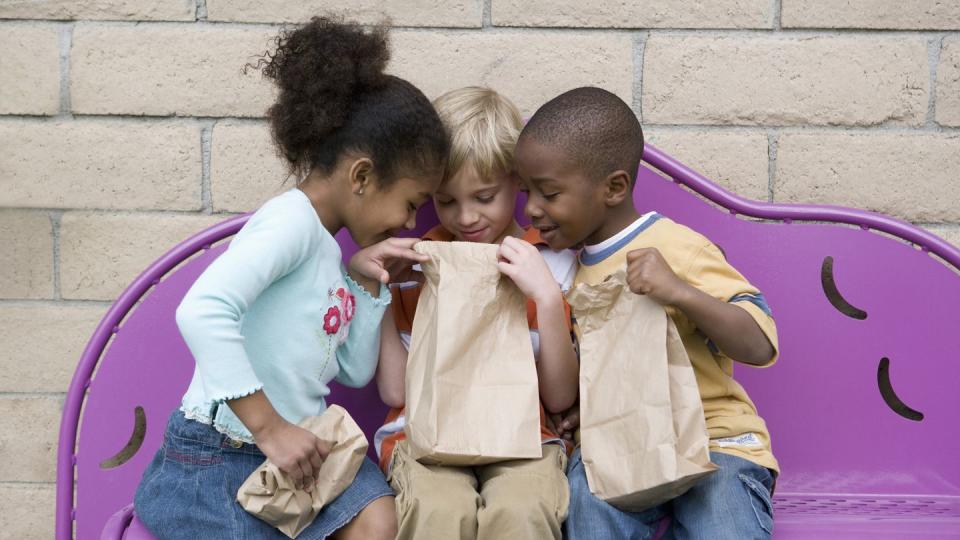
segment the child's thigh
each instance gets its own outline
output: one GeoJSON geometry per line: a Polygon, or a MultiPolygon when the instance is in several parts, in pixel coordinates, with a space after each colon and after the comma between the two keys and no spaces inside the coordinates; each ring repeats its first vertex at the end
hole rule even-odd
{"type": "Polygon", "coordinates": [[[144,475],[135,497],[135,507],[142,522],[159,538],[194,540],[198,538],[283,538],[279,531],[245,513],[235,501],[236,493],[243,481],[264,459],[260,453],[242,453],[223,445],[223,436],[210,427],[185,418],[178,410],[172,415],[162,445],[144,475]],[[245,526],[248,519],[253,522],[252,528],[245,526]]]}
{"type": "Polygon", "coordinates": [[[561,525],[567,515],[569,504],[569,490],[564,472],[566,464],[566,456],[563,448],[555,443],[543,446],[543,456],[538,459],[514,460],[478,467],[477,476],[481,483],[481,496],[483,503],[478,515],[478,540],[494,538],[531,538],[544,539],[561,537],[561,525]]]}
{"type": "Polygon", "coordinates": [[[545,504],[553,509],[557,514],[565,517],[569,501],[569,490],[565,473],[567,459],[562,447],[554,443],[543,446],[543,456],[539,459],[512,460],[484,466],[477,468],[477,476],[481,486],[480,491],[485,506],[504,506],[518,509],[531,505],[545,504]]]}
{"type": "Polygon", "coordinates": [[[708,477],[681,496],[672,501],[673,523],[669,537],[680,540],[699,538],[747,540],[752,539],[769,539],[772,533],[773,525],[771,495],[773,477],[769,470],[744,459],[727,454],[711,452],[711,460],[720,467],[718,471],[708,477]]]}
{"type": "Polygon", "coordinates": [[[653,539],[665,514],[668,505],[661,505],[639,512],[626,512],[611,505],[591,493],[587,479],[584,465],[581,458],[581,452],[578,447],[571,458],[570,466],[567,472],[570,489],[570,503],[569,514],[564,525],[564,536],[569,540],[591,540],[599,538],[625,538],[643,540],[653,539]]]}
{"type": "Polygon", "coordinates": [[[434,510],[454,512],[472,512],[475,516],[479,501],[478,485],[476,476],[471,467],[452,467],[425,465],[420,463],[409,455],[406,441],[401,441],[395,449],[388,479],[396,494],[398,513],[402,513],[414,506],[434,510]]]}

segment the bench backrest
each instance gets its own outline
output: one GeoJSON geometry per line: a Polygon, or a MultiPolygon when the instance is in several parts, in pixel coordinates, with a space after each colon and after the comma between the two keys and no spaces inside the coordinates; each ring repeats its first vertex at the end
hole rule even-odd
{"type": "MultiPolygon", "coordinates": [[[[960,378],[960,355],[953,346],[957,318],[952,310],[960,304],[960,251],[932,235],[891,218],[838,208],[765,205],[743,201],[649,146],[634,195],[640,210],[656,210],[709,236],[724,250],[730,261],[763,291],[774,310],[780,334],[781,358],[775,366],[761,370],[738,367],[736,377],[743,381],[768,424],[783,471],[778,491],[793,493],[891,493],[908,497],[960,494],[960,437],[955,436],[954,412],[960,411],[960,394],[954,390],[960,378]],[[766,221],[747,220],[730,212],[762,218],[766,221]],[[931,257],[929,250],[950,262],[931,257]]],[[[247,219],[243,215],[210,228],[168,252],[134,281],[108,311],[84,352],[68,393],[61,426],[57,488],[57,539],[70,538],[74,518],[77,538],[96,538],[109,516],[130,502],[143,470],[161,443],[167,415],[176,408],[193,372],[193,360],[174,323],[174,310],[191,284],[247,219]]],[[[370,436],[386,415],[373,384],[359,390],[335,387],[329,401],[345,406],[370,436]]],[[[437,223],[432,208],[422,210],[416,234],[437,223]]],[[[347,257],[356,249],[345,233],[338,237],[347,257]]]]}

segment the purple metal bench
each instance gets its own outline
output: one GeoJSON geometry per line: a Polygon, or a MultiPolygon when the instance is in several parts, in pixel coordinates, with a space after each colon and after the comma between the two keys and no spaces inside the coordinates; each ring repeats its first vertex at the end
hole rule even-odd
{"type": "MultiPolygon", "coordinates": [[[[835,207],[773,205],[742,200],[650,146],[635,191],[640,211],[655,209],[708,235],[724,250],[730,261],[764,292],[776,315],[783,355],[772,369],[737,368],[737,378],[744,383],[768,424],[783,471],[775,493],[776,538],[960,538],[960,440],[956,415],[960,410],[960,354],[956,349],[957,309],[960,304],[960,250],[923,230],[884,216],[835,207]]],[[[176,328],[173,313],[188,287],[246,221],[243,215],[210,228],[169,251],[134,281],[108,311],[86,348],[69,389],[63,414],[58,452],[56,538],[152,538],[133,513],[131,502],[142,472],[160,444],[166,419],[188,385],[194,363],[176,328]]],[[[335,387],[330,400],[346,407],[370,436],[386,414],[373,386],[358,390],[335,387]]],[[[431,208],[426,208],[419,223],[418,232],[437,222],[431,208]]],[[[347,257],[355,248],[344,233],[338,238],[347,257]]]]}

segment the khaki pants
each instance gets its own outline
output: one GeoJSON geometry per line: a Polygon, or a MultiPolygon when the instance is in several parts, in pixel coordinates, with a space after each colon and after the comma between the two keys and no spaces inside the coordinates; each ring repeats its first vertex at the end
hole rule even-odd
{"type": "Polygon", "coordinates": [[[474,467],[449,467],[424,465],[409,456],[405,440],[396,446],[388,479],[396,492],[396,504],[399,530],[397,539],[485,540],[490,539],[561,539],[561,523],[566,519],[569,501],[569,488],[565,473],[567,458],[561,445],[549,444],[543,446],[543,457],[539,459],[515,460],[474,467]]]}

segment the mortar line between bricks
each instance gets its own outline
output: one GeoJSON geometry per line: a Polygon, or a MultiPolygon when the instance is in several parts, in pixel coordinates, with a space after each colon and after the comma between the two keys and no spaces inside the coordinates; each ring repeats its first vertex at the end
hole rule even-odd
{"type": "MultiPolygon", "coordinates": [[[[80,121],[93,121],[100,120],[145,123],[160,122],[165,122],[173,124],[185,124],[196,121],[226,121],[249,124],[266,122],[266,117],[213,116],[167,115],[112,114],[102,114],[83,113],[79,114],[71,114],[70,119],[80,121]]],[[[55,123],[61,121],[62,117],[43,115],[17,114],[0,114],[0,120],[6,119],[15,120],[27,120],[40,123],[49,122],[55,123]]]]}
{"type": "Polygon", "coordinates": [[[633,40],[633,72],[632,90],[633,94],[631,106],[635,114],[642,124],[643,120],[642,109],[643,76],[645,47],[648,35],[647,31],[634,35],[633,40]]]}
{"type": "Polygon", "coordinates": [[[772,22],[772,27],[775,32],[779,32],[782,31],[782,0],[772,0],[771,12],[772,22]]]}
{"type": "Polygon", "coordinates": [[[195,5],[195,20],[200,21],[206,21],[208,16],[206,0],[196,0],[195,5]]]}
{"type": "Polygon", "coordinates": [[[914,128],[907,126],[888,125],[870,126],[804,125],[744,125],[732,126],[708,124],[669,124],[649,122],[644,124],[644,128],[656,129],[667,129],[679,132],[705,131],[710,132],[754,132],[772,129],[782,130],[788,132],[822,132],[860,134],[877,134],[881,133],[894,134],[917,134],[921,135],[940,134],[960,134],[960,127],[936,126],[922,126],[914,128]]]}
{"type": "Polygon", "coordinates": [[[28,481],[18,481],[0,480],[0,487],[46,487],[55,488],[56,484],[55,482],[44,482],[38,481],[34,482],[28,481]]]}
{"type": "Polygon", "coordinates": [[[492,0],[481,0],[481,29],[488,29],[493,27],[492,16],[492,0]]]}
{"type": "MultiPolygon", "coordinates": [[[[922,134],[937,133],[960,133],[960,126],[923,125],[916,127],[891,122],[872,126],[856,125],[767,124],[745,125],[728,125],[683,123],[679,124],[648,122],[644,127],[652,127],[708,131],[712,130],[735,131],[740,130],[744,131],[774,129],[824,131],[918,133],[922,134]]],[[[175,124],[196,121],[228,121],[232,123],[252,125],[266,123],[266,117],[200,116],[186,116],[182,115],[152,116],[125,114],[75,114],[70,117],[76,121],[113,121],[143,123],[158,123],[165,122],[175,124]]],[[[41,123],[48,122],[55,123],[64,120],[58,117],[29,115],[0,115],[0,121],[26,120],[41,123]]]]}
{"type": "Polygon", "coordinates": [[[112,301],[98,300],[68,299],[15,299],[5,298],[0,300],[0,306],[9,307],[57,307],[72,306],[77,307],[81,306],[109,308],[112,304],[112,301]]]}
{"type": "Polygon", "coordinates": [[[933,128],[939,127],[936,121],[936,105],[937,83],[938,68],[945,35],[928,39],[928,57],[930,76],[930,82],[926,123],[926,127],[933,128]]]}
{"type": "Polygon", "coordinates": [[[927,228],[928,227],[937,227],[951,229],[960,231],[960,223],[952,222],[912,222],[914,225],[927,228]]]}
{"type": "Polygon", "coordinates": [[[921,37],[928,38],[941,35],[960,35],[960,30],[948,31],[929,29],[909,30],[849,29],[825,28],[784,28],[774,31],[770,29],[694,29],[672,28],[650,28],[650,32],[659,36],[688,37],[707,37],[711,38],[728,37],[765,37],[784,40],[813,38],[820,37],[846,37],[855,36],[859,37],[916,38],[921,37]]]}
{"type": "MultiPolygon", "coordinates": [[[[798,38],[826,36],[869,35],[895,37],[910,37],[939,35],[960,36],[960,30],[928,28],[916,29],[837,28],[821,27],[782,27],[775,32],[773,28],[706,27],[701,28],[653,27],[646,26],[622,27],[510,26],[506,24],[486,28],[482,26],[438,26],[395,25],[390,29],[416,32],[451,31],[471,33],[489,32],[498,33],[520,32],[593,33],[630,33],[643,30],[664,34],[715,37],[726,35],[730,36],[745,35],[794,37],[798,38]]],[[[0,26],[20,24],[39,25],[53,23],[78,23],[82,26],[146,27],[157,26],[204,27],[208,26],[244,28],[258,28],[275,31],[285,26],[302,24],[307,21],[292,22],[236,21],[196,20],[174,21],[102,20],[45,19],[1,19],[0,26]]],[[[370,23],[361,26],[371,27],[370,23]]]]}
{"type": "MultiPolygon", "coordinates": [[[[709,37],[732,36],[770,36],[799,38],[824,36],[837,37],[853,35],[870,35],[892,37],[911,37],[941,35],[960,36],[960,30],[926,28],[920,29],[827,28],[781,28],[776,31],[772,28],[743,28],[725,27],[688,28],[639,26],[635,27],[580,27],[516,26],[502,25],[485,27],[481,26],[427,26],[395,25],[390,28],[396,30],[428,33],[438,31],[448,31],[464,33],[536,33],[540,32],[569,34],[578,32],[619,34],[647,30],[658,34],[709,37]]],[[[202,27],[214,26],[224,28],[262,29],[276,31],[285,26],[298,25],[304,22],[258,22],[202,20],[188,21],[66,20],[5,19],[0,21],[0,25],[20,23],[33,24],[55,22],[80,23],[80,26],[100,27],[109,26],[124,28],[157,26],[202,27]]]]}
{"type": "Polygon", "coordinates": [[[776,165],[779,137],[779,131],[774,129],[767,132],[768,152],[768,179],[767,192],[768,202],[772,203],[775,199],[776,165]]]}
{"type": "Polygon", "coordinates": [[[61,221],[63,212],[58,210],[51,211],[50,217],[51,225],[51,231],[53,243],[53,265],[52,269],[53,277],[53,300],[62,300],[61,287],[61,265],[60,260],[61,256],[60,235],[61,221]]]}
{"type": "Polygon", "coordinates": [[[210,171],[211,157],[211,144],[213,128],[217,121],[207,121],[201,129],[201,213],[208,215],[213,213],[212,201],[210,171]]]}
{"type": "Polygon", "coordinates": [[[60,24],[58,31],[59,63],[59,111],[57,117],[62,118],[71,116],[70,71],[72,40],[74,24],[72,23],[60,24]]]}
{"type": "Polygon", "coordinates": [[[58,212],[62,214],[83,215],[133,216],[144,215],[154,216],[187,217],[191,216],[198,217],[221,217],[225,219],[245,213],[247,211],[214,211],[209,214],[204,214],[199,210],[195,209],[185,210],[159,209],[116,208],[102,207],[68,208],[34,207],[26,206],[1,207],[2,210],[27,210],[35,212],[58,212]]]}
{"type": "Polygon", "coordinates": [[[0,391],[0,398],[10,397],[29,398],[48,398],[52,397],[61,398],[65,397],[67,391],[57,392],[36,392],[38,391],[28,392],[0,391]]]}

